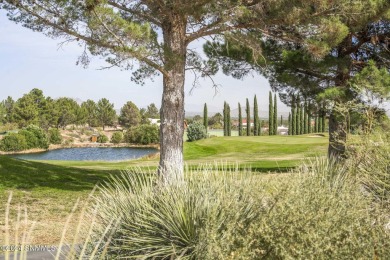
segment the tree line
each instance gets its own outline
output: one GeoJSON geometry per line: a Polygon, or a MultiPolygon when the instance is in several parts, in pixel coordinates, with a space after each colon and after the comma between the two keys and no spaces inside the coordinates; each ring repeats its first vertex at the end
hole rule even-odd
{"type": "MultiPolygon", "coordinates": [[[[291,104],[291,111],[288,118],[288,135],[295,135],[325,132],[326,111],[324,107],[317,104],[305,102],[302,103],[299,97],[296,97],[291,104]]],[[[283,126],[283,115],[280,116],[280,121],[278,121],[277,96],[270,91],[269,94],[269,101],[268,122],[260,121],[257,96],[254,96],[253,105],[253,128],[252,125],[252,121],[250,103],[247,97],[246,101],[245,112],[246,123],[243,122],[242,108],[240,103],[238,103],[238,124],[237,128],[239,136],[258,136],[262,135],[262,127],[268,127],[268,135],[278,135],[278,125],[283,126]]],[[[223,111],[223,117],[219,112],[209,119],[207,109],[207,103],[204,104],[203,117],[203,125],[207,131],[208,127],[213,126],[218,126],[215,128],[223,127],[224,136],[231,136],[232,124],[230,105],[225,100],[223,111]],[[217,124],[216,120],[222,120],[222,124],[217,124]]],[[[195,116],[193,120],[196,121],[201,121],[201,116],[195,116]]]]}
{"type": "Polygon", "coordinates": [[[146,108],[139,109],[133,102],[129,101],[122,107],[118,116],[114,108],[114,104],[104,97],[97,102],[91,100],[87,100],[79,105],[74,99],[66,97],[55,99],[49,97],[45,97],[42,90],[35,88],[25,94],[20,98],[15,101],[12,97],[8,97],[4,100],[0,102],[0,125],[9,125],[9,128],[23,128],[31,125],[35,125],[47,130],[50,128],[64,128],[69,125],[87,125],[91,127],[103,127],[103,131],[106,126],[114,126],[118,124],[125,127],[136,126],[140,124],[149,124],[148,118],[159,118],[159,111],[153,102],[146,108]]]}

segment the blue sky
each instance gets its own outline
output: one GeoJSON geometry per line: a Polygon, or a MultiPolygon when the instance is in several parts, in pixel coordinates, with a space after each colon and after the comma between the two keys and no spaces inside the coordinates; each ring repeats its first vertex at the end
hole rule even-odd
{"type": "MultiPolygon", "coordinates": [[[[29,30],[8,20],[4,11],[0,10],[0,101],[11,95],[15,100],[35,87],[44,91],[44,95],[56,98],[65,96],[84,100],[91,99],[96,101],[104,97],[109,99],[118,110],[126,101],[133,101],[138,107],[144,107],[153,102],[159,107],[161,103],[162,87],[162,77],[156,77],[153,82],[148,80],[144,86],[137,85],[130,80],[131,72],[118,69],[100,70],[98,69],[107,65],[100,57],[93,57],[90,65],[86,70],[81,66],[76,66],[76,62],[83,49],[74,43],[59,47],[60,40],[53,40],[40,33],[29,30]]],[[[236,80],[226,76],[221,73],[215,76],[215,82],[220,85],[219,91],[216,95],[209,80],[200,80],[201,86],[191,92],[193,76],[189,73],[185,85],[185,109],[189,112],[202,112],[203,104],[207,103],[210,112],[221,112],[223,108],[223,102],[227,101],[234,110],[239,102],[244,106],[246,98],[250,99],[252,104],[255,93],[258,99],[260,112],[268,111],[268,93],[270,89],[267,79],[257,75],[240,80],[236,80]]],[[[279,101],[279,112],[285,112],[290,110],[279,101]]],[[[203,50],[200,42],[193,45],[198,51],[203,50]]]]}

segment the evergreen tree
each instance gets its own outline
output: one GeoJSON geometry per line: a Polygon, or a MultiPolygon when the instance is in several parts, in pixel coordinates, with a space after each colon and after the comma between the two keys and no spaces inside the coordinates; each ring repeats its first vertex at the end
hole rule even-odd
{"type": "Polygon", "coordinates": [[[298,96],[296,106],[297,113],[296,114],[296,134],[299,135],[301,134],[301,111],[300,100],[298,96]]]}
{"type": "Polygon", "coordinates": [[[274,133],[272,134],[277,135],[277,129],[278,127],[277,120],[278,122],[277,118],[278,120],[277,113],[277,98],[275,93],[274,96],[274,104],[273,119],[273,125],[274,123],[273,129],[274,133]]]}
{"type": "Polygon", "coordinates": [[[258,123],[259,119],[258,114],[258,109],[257,98],[255,94],[254,99],[254,115],[253,113],[254,121],[254,136],[257,136],[258,134],[258,123]]]}
{"type": "Polygon", "coordinates": [[[97,116],[99,123],[103,128],[104,131],[105,127],[106,126],[112,126],[116,118],[116,113],[114,109],[114,104],[109,102],[109,100],[105,98],[103,98],[98,101],[97,106],[97,116]]]}
{"type": "Polygon", "coordinates": [[[227,105],[226,101],[224,102],[223,117],[224,132],[224,136],[227,136],[228,135],[227,120],[227,105]]]}
{"type": "Polygon", "coordinates": [[[251,122],[250,111],[250,107],[248,97],[246,100],[246,113],[247,125],[246,123],[247,131],[247,136],[250,136],[251,134],[251,122]]]}
{"type": "Polygon", "coordinates": [[[269,93],[269,135],[273,135],[274,133],[274,111],[272,95],[271,90],[269,93]]]}
{"type": "Polygon", "coordinates": [[[227,136],[231,136],[231,121],[230,110],[230,106],[231,105],[227,104],[227,136]]]}
{"type": "Polygon", "coordinates": [[[304,122],[304,106],[305,105],[301,104],[300,109],[300,134],[304,134],[305,123],[304,122]]]}
{"type": "MultiPolygon", "coordinates": [[[[129,101],[125,104],[124,104],[120,111],[119,121],[120,125],[121,125],[128,128],[130,127],[139,125],[141,122],[141,113],[139,109],[133,102],[129,101]]],[[[146,120],[150,121],[147,119],[146,119],[146,120]]]]}
{"type": "Polygon", "coordinates": [[[305,99],[304,106],[304,134],[307,134],[308,132],[308,117],[307,106],[307,102],[305,99]]]}
{"type": "Polygon", "coordinates": [[[240,103],[238,103],[238,110],[239,114],[238,125],[238,130],[239,136],[242,136],[243,134],[242,118],[242,114],[241,107],[240,103]]]}
{"type": "Polygon", "coordinates": [[[318,122],[317,118],[318,118],[316,114],[314,117],[314,128],[313,132],[316,133],[318,132],[318,122]]]}
{"type": "Polygon", "coordinates": [[[296,135],[296,102],[294,94],[292,97],[291,106],[291,135],[296,135]]]}
{"type": "Polygon", "coordinates": [[[307,132],[308,134],[312,133],[312,124],[311,109],[311,105],[310,100],[307,105],[307,132]]]}
{"type": "Polygon", "coordinates": [[[289,113],[288,122],[288,135],[292,135],[292,119],[291,112],[289,113]]]}
{"type": "Polygon", "coordinates": [[[203,121],[203,125],[205,126],[206,132],[207,134],[208,128],[208,116],[207,105],[205,102],[204,106],[203,121]]]}
{"type": "Polygon", "coordinates": [[[263,123],[262,119],[261,122],[259,119],[258,130],[258,136],[261,136],[262,131],[261,128],[263,124],[263,123]]]}

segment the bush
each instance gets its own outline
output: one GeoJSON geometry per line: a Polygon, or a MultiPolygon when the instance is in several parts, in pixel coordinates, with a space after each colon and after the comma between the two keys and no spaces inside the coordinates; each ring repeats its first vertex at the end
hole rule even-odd
{"type": "Polygon", "coordinates": [[[157,126],[155,125],[144,124],[138,126],[129,128],[126,133],[124,138],[126,143],[132,143],[146,145],[159,143],[159,130],[157,126]]]}
{"type": "Polygon", "coordinates": [[[14,133],[11,133],[7,135],[0,141],[0,150],[8,152],[12,152],[25,150],[28,149],[27,141],[26,140],[24,135],[22,135],[14,133]]]}
{"type": "Polygon", "coordinates": [[[258,259],[262,258],[275,259],[367,259],[375,257],[386,259],[390,254],[390,238],[384,227],[383,213],[362,193],[359,185],[349,177],[345,169],[325,160],[318,160],[298,170],[298,174],[268,178],[260,177],[251,173],[229,171],[219,172],[212,168],[207,168],[202,172],[186,172],[186,180],[169,185],[159,182],[154,175],[134,171],[124,175],[113,177],[112,181],[100,187],[100,196],[96,197],[96,206],[93,211],[99,221],[91,238],[91,244],[102,240],[109,243],[107,252],[103,247],[99,252],[108,253],[108,258],[124,256],[146,259],[258,259]]]}
{"type": "Polygon", "coordinates": [[[355,142],[350,150],[351,154],[350,154],[346,163],[352,172],[364,187],[366,191],[370,192],[377,200],[390,204],[390,136],[386,133],[377,132],[369,135],[359,135],[360,139],[355,142]]]}
{"type": "Polygon", "coordinates": [[[63,139],[59,130],[60,129],[55,128],[51,128],[50,130],[49,128],[49,142],[52,144],[61,144],[63,139]]]}
{"type": "Polygon", "coordinates": [[[187,137],[189,142],[203,139],[207,138],[207,133],[205,128],[204,125],[198,122],[193,122],[195,123],[190,124],[187,129],[187,137]]]}
{"type": "Polygon", "coordinates": [[[33,132],[31,132],[25,129],[18,131],[19,136],[20,135],[23,135],[25,138],[27,145],[27,149],[39,148],[39,143],[38,139],[33,132]]]}
{"type": "Polygon", "coordinates": [[[38,148],[47,149],[49,146],[49,141],[47,135],[44,130],[38,127],[33,125],[30,125],[24,129],[34,134],[37,139],[37,146],[34,148],[38,148]]]}
{"type": "Polygon", "coordinates": [[[111,142],[115,144],[118,144],[122,142],[123,138],[123,134],[120,132],[114,132],[111,138],[111,142]]]}
{"type": "Polygon", "coordinates": [[[97,138],[97,142],[100,143],[107,143],[109,140],[107,136],[103,134],[100,134],[97,138]]]}

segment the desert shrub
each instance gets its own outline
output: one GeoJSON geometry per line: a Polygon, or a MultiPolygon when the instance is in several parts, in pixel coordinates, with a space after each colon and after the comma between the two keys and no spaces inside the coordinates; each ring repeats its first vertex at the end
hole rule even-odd
{"type": "Polygon", "coordinates": [[[187,129],[187,137],[189,142],[203,139],[207,138],[207,133],[205,128],[203,124],[198,122],[193,122],[195,123],[190,124],[187,129]]]}
{"type": "Polygon", "coordinates": [[[120,176],[112,177],[111,181],[100,187],[100,196],[96,197],[94,212],[99,220],[91,239],[91,243],[105,241],[109,243],[108,249],[99,251],[108,254],[108,258],[123,256],[146,259],[258,259],[262,258],[275,259],[352,259],[387,258],[390,254],[390,238],[384,227],[384,215],[360,189],[359,183],[350,178],[345,169],[325,160],[318,160],[297,170],[298,174],[292,174],[270,178],[253,175],[252,173],[226,170],[219,172],[212,168],[206,168],[201,172],[186,172],[186,179],[169,185],[157,181],[155,175],[142,173],[135,171],[120,176]],[[118,221],[113,227],[113,219],[118,221]]]}
{"type": "Polygon", "coordinates": [[[37,139],[37,144],[36,148],[38,148],[47,149],[49,146],[49,141],[47,135],[44,130],[38,127],[33,125],[30,125],[24,129],[34,134],[37,139]]]}
{"type": "Polygon", "coordinates": [[[120,132],[114,132],[111,138],[111,142],[115,144],[118,144],[122,142],[123,138],[123,134],[120,132]]]}
{"type": "Polygon", "coordinates": [[[366,191],[370,192],[377,200],[390,203],[390,134],[379,131],[372,134],[366,135],[360,135],[351,146],[349,150],[350,154],[346,163],[352,172],[364,187],[366,191]]]}
{"type": "Polygon", "coordinates": [[[39,143],[38,139],[33,132],[31,132],[25,129],[18,131],[19,136],[20,135],[23,135],[25,138],[27,145],[27,149],[39,148],[39,143]]]}
{"type": "Polygon", "coordinates": [[[49,132],[48,134],[49,138],[49,142],[52,144],[61,144],[63,139],[59,130],[60,129],[55,128],[51,128],[50,130],[49,128],[49,132]]]}
{"type": "Polygon", "coordinates": [[[109,140],[107,136],[101,133],[97,138],[97,142],[100,143],[107,143],[109,140]]]}
{"type": "Polygon", "coordinates": [[[145,145],[150,144],[154,144],[159,142],[159,130],[157,126],[155,125],[142,124],[142,125],[137,126],[129,128],[125,134],[125,142],[145,145]]]}
{"type": "Polygon", "coordinates": [[[0,141],[0,150],[8,152],[20,151],[28,149],[27,141],[26,140],[24,135],[22,135],[15,133],[11,133],[7,135],[1,140],[0,141]]]}

